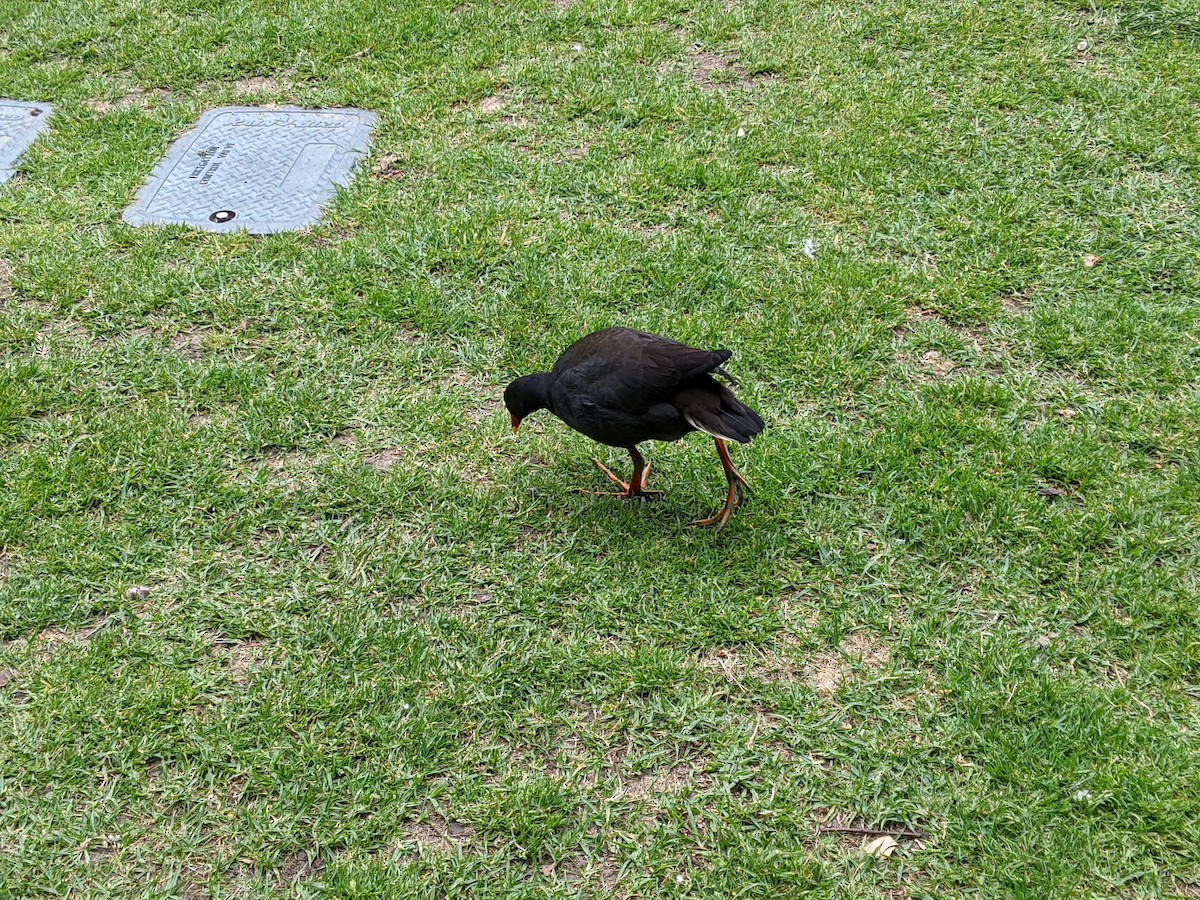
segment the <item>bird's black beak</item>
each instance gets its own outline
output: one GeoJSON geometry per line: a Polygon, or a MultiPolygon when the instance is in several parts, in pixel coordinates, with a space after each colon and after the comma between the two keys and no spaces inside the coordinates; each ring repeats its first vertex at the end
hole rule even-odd
{"type": "Polygon", "coordinates": [[[510,414],[511,421],[512,427],[513,432],[516,433],[519,429],[521,421],[515,414],[510,414]]]}

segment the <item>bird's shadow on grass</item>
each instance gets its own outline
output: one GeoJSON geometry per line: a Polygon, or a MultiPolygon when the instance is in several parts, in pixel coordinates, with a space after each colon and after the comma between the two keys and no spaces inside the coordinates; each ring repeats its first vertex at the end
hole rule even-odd
{"type": "Polygon", "coordinates": [[[710,516],[720,508],[724,495],[710,495],[699,487],[677,486],[651,498],[627,499],[604,493],[605,487],[589,487],[585,490],[602,492],[596,495],[575,488],[559,506],[563,511],[569,510],[569,519],[560,520],[563,528],[572,531],[589,530],[603,536],[606,542],[623,541],[644,545],[665,539],[678,549],[704,546],[713,542],[744,539],[749,529],[765,527],[760,510],[756,510],[753,498],[735,511],[723,529],[694,523],[710,516]]]}

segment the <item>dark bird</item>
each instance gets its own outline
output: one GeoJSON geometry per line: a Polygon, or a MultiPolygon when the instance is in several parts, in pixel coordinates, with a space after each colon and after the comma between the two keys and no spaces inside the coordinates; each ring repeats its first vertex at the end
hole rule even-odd
{"type": "Polygon", "coordinates": [[[550,372],[539,372],[515,379],[505,390],[504,399],[515,432],[526,415],[545,408],[575,430],[600,443],[627,449],[634,465],[630,483],[625,483],[596,460],[597,467],[622,488],[618,498],[649,497],[660,492],[645,489],[650,467],[636,447],[646,440],[675,441],[696,430],[712,435],[729,485],[724,505],[715,515],[692,524],[723,527],[749,487],[733,466],[725,442],[747,443],[765,427],[761,418],[712,375],[716,373],[733,383],[733,379],[720,367],[733,355],[729,350],[701,350],[652,334],[619,327],[601,330],[581,338],[562,353],[550,372]]]}

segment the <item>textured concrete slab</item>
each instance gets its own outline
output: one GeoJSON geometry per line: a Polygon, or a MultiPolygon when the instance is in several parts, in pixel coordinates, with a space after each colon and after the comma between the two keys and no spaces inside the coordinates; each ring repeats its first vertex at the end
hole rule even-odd
{"type": "Polygon", "coordinates": [[[322,206],[334,196],[337,186],[346,183],[357,160],[367,152],[376,114],[358,109],[265,109],[250,107],[226,107],[205,112],[193,130],[176,141],[152,173],[122,217],[131,225],[184,224],[213,232],[247,231],[257,235],[299,229],[317,222],[322,206]]]}
{"type": "Polygon", "coordinates": [[[16,165],[20,158],[40,133],[48,127],[48,120],[52,112],[52,107],[47,104],[29,103],[4,99],[0,99],[0,184],[4,183],[14,174],[16,165]]]}

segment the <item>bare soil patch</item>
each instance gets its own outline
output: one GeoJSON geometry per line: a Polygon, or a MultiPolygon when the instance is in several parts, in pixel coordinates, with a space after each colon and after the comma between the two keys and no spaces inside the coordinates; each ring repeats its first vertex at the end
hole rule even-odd
{"type": "Polygon", "coordinates": [[[62,350],[77,350],[83,348],[89,348],[94,344],[91,333],[83,323],[71,317],[66,317],[49,321],[39,329],[36,336],[34,354],[40,359],[47,359],[62,350]]]}
{"type": "Polygon", "coordinates": [[[507,421],[502,400],[502,386],[488,381],[477,374],[459,369],[452,369],[424,383],[423,390],[438,397],[453,397],[461,403],[462,413],[469,423],[474,426],[489,420],[507,421]]]}
{"type": "Polygon", "coordinates": [[[263,453],[263,462],[273,479],[287,484],[291,490],[303,484],[311,485],[315,484],[311,471],[312,460],[309,454],[299,450],[285,450],[269,446],[263,453]]]}
{"type": "Polygon", "coordinates": [[[204,331],[184,331],[174,336],[170,342],[170,348],[184,358],[195,361],[203,357],[204,331]]]}
{"type": "Polygon", "coordinates": [[[1000,299],[1000,307],[1003,312],[1009,315],[1022,315],[1029,311],[1031,295],[1028,289],[1016,292],[1010,293],[1003,295],[1000,299]]]}
{"type": "Polygon", "coordinates": [[[915,328],[923,324],[946,325],[945,321],[939,314],[934,311],[918,307],[910,307],[905,310],[905,324],[896,326],[893,330],[894,337],[901,339],[912,333],[915,328]]]}
{"type": "Polygon", "coordinates": [[[231,683],[238,686],[245,686],[248,682],[251,674],[259,667],[265,656],[266,641],[261,639],[230,641],[218,639],[214,644],[213,653],[224,660],[231,683]]]}
{"type": "Polygon", "coordinates": [[[263,76],[251,76],[234,82],[235,93],[242,95],[255,95],[265,93],[275,93],[289,86],[271,77],[263,76]]]}
{"type": "Polygon", "coordinates": [[[504,109],[508,103],[508,98],[499,94],[484,97],[477,105],[478,112],[487,113],[495,113],[504,109]]]}
{"type": "Polygon", "coordinates": [[[410,174],[401,167],[404,158],[401,154],[393,153],[385,153],[376,157],[372,164],[372,173],[378,177],[390,180],[403,180],[410,174]]]}
{"type": "MultiPolygon", "coordinates": [[[[298,850],[284,854],[274,868],[265,873],[270,881],[277,889],[286,887],[296,882],[315,879],[325,870],[326,862],[320,852],[315,850],[298,850]]],[[[234,895],[241,895],[249,882],[262,871],[246,862],[237,862],[226,871],[227,880],[238,887],[234,895]]],[[[185,895],[198,898],[209,896],[207,889],[201,886],[207,874],[201,867],[189,866],[192,876],[185,888],[185,895]]]]}
{"type": "MultiPolygon", "coordinates": [[[[601,857],[597,870],[597,880],[601,888],[608,892],[614,892],[618,887],[620,876],[620,869],[614,854],[608,853],[601,857]]],[[[613,895],[621,898],[625,896],[624,891],[613,895]]]]}
{"type": "Polygon", "coordinates": [[[11,269],[6,260],[0,257],[0,304],[7,302],[9,298],[13,295],[13,290],[11,280],[11,269]]]}
{"type": "Polygon", "coordinates": [[[487,493],[495,488],[495,483],[486,472],[469,463],[459,466],[458,473],[460,480],[478,492],[487,493]]]}
{"type": "MultiPolygon", "coordinates": [[[[68,646],[83,647],[90,643],[96,633],[108,624],[109,616],[105,614],[87,625],[68,630],[51,627],[41,630],[33,640],[39,659],[47,659],[60,647],[68,646]]],[[[19,639],[8,646],[17,645],[25,639],[19,639]]]]}
{"type": "Polygon", "coordinates": [[[471,588],[466,597],[448,607],[442,608],[438,611],[453,618],[467,618],[477,613],[480,608],[489,606],[492,602],[494,597],[494,592],[492,588],[487,586],[476,586],[471,588]]]}
{"type": "Polygon", "coordinates": [[[700,767],[688,761],[681,761],[672,766],[634,776],[618,775],[619,786],[617,796],[622,799],[640,802],[665,794],[679,793],[692,786],[703,787],[711,784],[712,778],[702,771],[700,767]]]}
{"type": "Polygon", "coordinates": [[[926,374],[939,379],[948,377],[958,366],[955,361],[947,357],[938,350],[930,350],[921,355],[919,362],[920,368],[926,374]]]}
{"type": "Polygon", "coordinates": [[[472,402],[464,411],[465,416],[472,425],[479,425],[483,422],[494,418],[498,420],[504,409],[502,400],[498,397],[485,397],[477,396],[472,398],[472,402]]]}
{"type": "Polygon", "coordinates": [[[698,662],[701,668],[718,672],[731,682],[739,682],[747,678],[776,683],[791,683],[802,679],[805,669],[804,664],[797,659],[797,639],[790,632],[780,632],[771,646],[759,648],[730,648],[720,647],[711,649],[700,655],[698,662]]]}
{"type": "Polygon", "coordinates": [[[627,230],[647,239],[651,239],[661,235],[675,232],[676,230],[674,226],[666,224],[652,224],[637,223],[627,226],[627,230]]]}
{"type": "MultiPolygon", "coordinates": [[[[711,92],[735,89],[748,89],[771,80],[771,75],[752,75],[731,57],[714,50],[705,49],[695,44],[689,44],[685,51],[690,68],[687,79],[702,90],[711,92]]],[[[672,35],[681,40],[687,40],[687,34],[682,28],[672,29],[672,35]]]]}
{"type": "Polygon", "coordinates": [[[620,875],[620,868],[615,852],[606,848],[598,855],[590,858],[581,852],[575,854],[563,860],[556,866],[543,866],[543,874],[549,876],[557,876],[569,884],[576,885],[591,885],[599,890],[602,896],[623,900],[629,895],[619,887],[620,875]]]}
{"type": "Polygon", "coordinates": [[[296,851],[284,855],[274,871],[274,880],[279,884],[289,884],[295,881],[307,879],[322,872],[325,867],[325,863],[321,855],[308,851],[296,851]]]}
{"type": "Polygon", "coordinates": [[[386,448],[366,458],[366,464],[377,471],[385,471],[389,469],[404,456],[403,450],[399,447],[393,448],[386,448]]]}
{"type": "Polygon", "coordinates": [[[720,84],[719,80],[713,80],[720,74],[732,71],[734,67],[730,61],[720,54],[713,51],[703,51],[696,49],[690,49],[688,55],[693,64],[693,69],[690,77],[692,81],[706,89],[716,89],[720,84]]]}
{"type": "Polygon", "coordinates": [[[419,852],[445,852],[457,845],[473,840],[476,833],[472,826],[454,821],[448,821],[439,815],[434,814],[424,821],[413,820],[404,823],[401,829],[401,835],[398,839],[401,844],[415,845],[419,852]]]}
{"type": "Polygon", "coordinates": [[[862,632],[855,632],[845,638],[837,649],[815,655],[808,661],[809,683],[819,694],[828,695],[835,693],[842,683],[850,678],[855,668],[860,667],[875,671],[886,664],[890,656],[889,649],[862,632]]]}
{"type": "Polygon", "coordinates": [[[102,113],[133,107],[145,110],[173,98],[173,92],[164,88],[150,88],[134,87],[121,97],[114,100],[88,99],[84,101],[84,106],[91,111],[102,113]]]}

